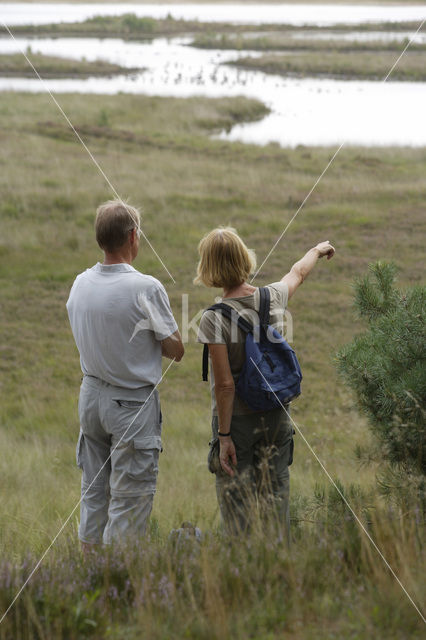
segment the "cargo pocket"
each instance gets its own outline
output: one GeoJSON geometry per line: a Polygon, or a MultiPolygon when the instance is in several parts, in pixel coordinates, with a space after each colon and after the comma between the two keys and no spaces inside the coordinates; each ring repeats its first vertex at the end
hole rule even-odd
{"type": "Polygon", "coordinates": [[[136,483],[140,483],[147,488],[151,486],[155,487],[156,479],[158,472],[158,464],[159,454],[161,450],[161,436],[145,436],[134,438],[132,442],[134,451],[131,458],[127,475],[130,480],[136,483]]]}
{"type": "Polygon", "coordinates": [[[221,468],[219,454],[220,446],[219,437],[214,437],[209,444],[209,450],[207,458],[207,465],[210,472],[216,474],[221,468]]]}
{"type": "Polygon", "coordinates": [[[80,432],[76,448],[76,465],[81,469],[83,469],[83,453],[84,435],[82,431],[80,429],[80,432]]]}

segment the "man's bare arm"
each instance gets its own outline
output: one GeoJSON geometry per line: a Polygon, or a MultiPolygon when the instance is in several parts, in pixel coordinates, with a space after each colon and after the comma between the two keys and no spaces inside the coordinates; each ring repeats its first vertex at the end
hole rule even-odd
{"type": "Polygon", "coordinates": [[[178,362],[181,360],[184,354],[184,348],[180,334],[178,330],[173,334],[161,341],[162,355],[167,358],[176,360],[178,362]]]}

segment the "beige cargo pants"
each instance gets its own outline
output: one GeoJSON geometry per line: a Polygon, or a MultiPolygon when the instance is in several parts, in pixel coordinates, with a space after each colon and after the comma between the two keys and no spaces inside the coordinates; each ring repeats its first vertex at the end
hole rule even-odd
{"type": "Polygon", "coordinates": [[[151,510],[156,487],[159,454],[161,449],[161,413],[158,391],[151,386],[133,390],[116,387],[91,376],[84,376],[81,386],[79,401],[80,432],[76,452],[77,465],[82,469],[79,539],[84,542],[109,544],[113,541],[122,541],[129,535],[144,535],[151,510]]]}

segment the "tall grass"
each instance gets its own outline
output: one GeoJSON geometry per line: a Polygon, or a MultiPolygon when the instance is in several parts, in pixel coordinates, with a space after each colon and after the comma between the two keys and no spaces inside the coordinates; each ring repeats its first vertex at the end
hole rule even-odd
{"type": "MultiPolygon", "coordinates": [[[[83,562],[72,538],[64,536],[36,573],[0,628],[0,638],[22,640],[94,637],[163,639],[176,637],[204,639],[229,637],[242,638],[351,638],[355,637],[420,638],[423,630],[421,618],[336,493],[325,488],[318,489],[322,504],[305,505],[305,515],[310,513],[311,525],[300,519],[291,550],[278,538],[275,527],[259,527],[249,536],[228,540],[215,531],[205,533],[200,542],[186,528],[166,538],[153,527],[149,538],[132,545],[103,549],[83,562]]],[[[401,581],[419,604],[422,597],[421,547],[419,543],[419,528],[411,514],[385,513],[374,503],[365,504],[365,496],[353,488],[347,492],[355,508],[364,513],[363,520],[401,581]]],[[[29,574],[38,557],[29,553],[20,563],[4,559],[0,563],[0,605],[5,608],[29,574]]]]}

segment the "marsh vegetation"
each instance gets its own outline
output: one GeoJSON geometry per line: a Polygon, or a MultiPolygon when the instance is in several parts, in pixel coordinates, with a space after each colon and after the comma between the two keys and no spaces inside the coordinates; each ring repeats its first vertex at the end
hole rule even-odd
{"type": "MultiPolygon", "coordinates": [[[[99,37],[103,34],[111,37],[140,38],[204,33],[208,35],[221,34],[252,34],[263,33],[268,34],[272,30],[286,36],[308,31],[318,33],[324,30],[323,26],[311,24],[309,26],[283,23],[245,24],[238,20],[239,24],[226,22],[176,19],[170,13],[165,19],[139,16],[134,13],[127,13],[116,16],[98,15],[76,22],[67,22],[40,24],[18,24],[13,26],[13,30],[16,35],[88,36],[99,37]]],[[[405,21],[401,22],[379,22],[335,25],[331,29],[334,33],[361,32],[400,32],[415,31],[419,26],[418,22],[405,21]]],[[[0,33],[8,33],[2,25],[0,33]]]]}
{"type": "MultiPolygon", "coordinates": [[[[27,49],[27,54],[30,58],[33,65],[43,78],[50,78],[75,77],[73,78],[104,76],[110,76],[118,74],[130,74],[135,72],[139,72],[143,69],[130,68],[107,62],[102,60],[92,61],[88,61],[84,59],[76,60],[55,56],[50,56],[33,52],[27,49]]],[[[34,77],[34,70],[22,54],[0,54],[0,77],[8,76],[19,77],[34,77]]]]}
{"type": "MultiPolygon", "coordinates": [[[[230,63],[242,69],[256,70],[271,74],[276,74],[284,76],[313,77],[323,77],[350,80],[359,79],[383,80],[396,61],[395,53],[390,51],[371,51],[341,52],[337,49],[333,51],[322,51],[312,50],[285,55],[281,54],[266,54],[256,58],[250,56],[244,57],[230,63]]],[[[424,82],[426,78],[426,53],[422,52],[412,51],[405,55],[398,66],[392,73],[392,80],[397,81],[415,81],[424,82]]]]}

